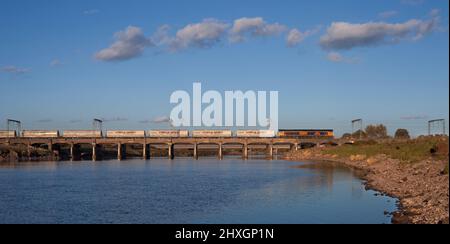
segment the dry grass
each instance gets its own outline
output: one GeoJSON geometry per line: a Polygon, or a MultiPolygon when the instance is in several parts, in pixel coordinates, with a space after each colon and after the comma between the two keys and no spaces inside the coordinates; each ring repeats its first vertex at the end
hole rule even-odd
{"type": "Polygon", "coordinates": [[[380,154],[384,154],[394,159],[398,159],[404,162],[412,163],[431,158],[443,160],[448,158],[448,137],[423,137],[418,139],[403,141],[395,141],[395,140],[380,142],[373,141],[357,143],[353,145],[346,145],[339,147],[325,149],[325,153],[332,154],[344,157],[349,157],[352,155],[365,155],[369,157],[375,156],[380,154]]]}

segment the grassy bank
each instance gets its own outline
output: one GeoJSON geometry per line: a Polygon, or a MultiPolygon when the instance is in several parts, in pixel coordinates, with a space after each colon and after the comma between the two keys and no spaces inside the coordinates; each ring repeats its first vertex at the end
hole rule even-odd
{"type": "MultiPolygon", "coordinates": [[[[368,157],[372,157],[383,154],[390,158],[400,160],[407,163],[414,163],[429,159],[440,160],[444,160],[448,159],[448,137],[422,137],[413,140],[401,141],[392,140],[378,141],[373,140],[369,141],[356,142],[355,144],[349,145],[344,145],[339,147],[325,148],[322,152],[326,154],[336,155],[340,157],[349,157],[353,155],[364,155],[368,157]]],[[[448,165],[447,167],[447,173],[448,171],[448,165]]]]}

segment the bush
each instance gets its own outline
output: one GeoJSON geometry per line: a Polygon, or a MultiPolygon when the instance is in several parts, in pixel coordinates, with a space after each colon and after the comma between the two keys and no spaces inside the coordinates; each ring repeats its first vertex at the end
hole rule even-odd
{"type": "Polygon", "coordinates": [[[395,133],[395,139],[410,139],[410,136],[408,130],[404,129],[398,129],[395,133]]]}
{"type": "Polygon", "coordinates": [[[365,130],[366,133],[368,138],[379,139],[388,137],[387,130],[386,126],[380,124],[378,125],[368,125],[365,130]]]}

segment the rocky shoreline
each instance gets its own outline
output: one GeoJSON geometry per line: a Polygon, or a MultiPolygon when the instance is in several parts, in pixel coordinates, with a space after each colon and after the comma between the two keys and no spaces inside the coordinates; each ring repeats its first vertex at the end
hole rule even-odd
{"type": "Polygon", "coordinates": [[[23,161],[50,161],[54,160],[58,158],[58,154],[50,151],[46,149],[39,148],[35,148],[31,147],[29,148],[23,145],[19,145],[11,146],[0,145],[0,163],[13,163],[23,161]]]}
{"type": "Polygon", "coordinates": [[[370,157],[363,155],[353,155],[349,157],[342,157],[332,154],[328,154],[319,148],[315,148],[289,153],[285,158],[286,160],[297,161],[317,161],[337,163],[361,171],[360,177],[366,181],[366,187],[399,199],[399,211],[392,213],[392,224],[449,224],[449,176],[445,169],[449,161],[427,159],[413,164],[408,164],[397,159],[390,158],[386,155],[382,154],[370,157]]]}

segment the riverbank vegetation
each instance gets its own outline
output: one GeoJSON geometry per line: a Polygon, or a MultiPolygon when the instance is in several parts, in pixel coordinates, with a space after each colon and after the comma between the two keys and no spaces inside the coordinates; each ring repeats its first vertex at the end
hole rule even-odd
{"type": "Polygon", "coordinates": [[[397,139],[370,140],[358,141],[352,144],[347,144],[337,147],[324,148],[322,153],[336,155],[339,157],[349,157],[353,155],[364,155],[367,157],[373,157],[379,155],[385,155],[390,158],[399,160],[406,163],[415,163],[427,159],[440,160],[444,160],[448,158],[448,150],[449,144],[448,137],[436,136],[429,137],[421,137],[411,140],[395,140],[397,139]]]}

